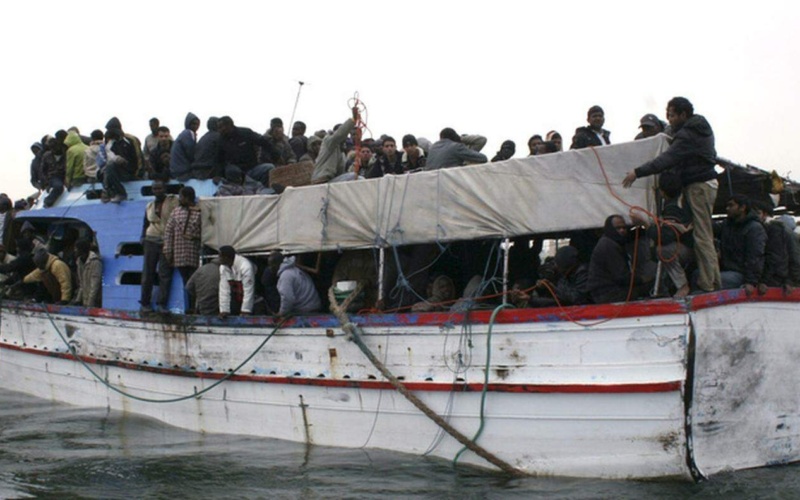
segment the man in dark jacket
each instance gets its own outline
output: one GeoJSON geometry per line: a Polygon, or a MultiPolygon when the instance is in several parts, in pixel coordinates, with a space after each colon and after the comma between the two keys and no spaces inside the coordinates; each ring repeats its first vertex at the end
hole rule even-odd
{"type": "Polygon", "coordinates": [[[612,215],[607,218],[604,225],[603,234],[594,249],[590,260],[587,287],[592,299],[596,303],[620,302],[645,296],[650,285],[651,281],[644,271],[644,265],[646,258],[646,252],[638,252],[636,259],[635,274],[633,284],[631,284],[631,269],[633,265],[633,259],[626,249],[629,238],[629,232],[624,219],[621,215],[612,215]]]}
{"type": "Polygon", "coordinates": [[[266,186],[269,186],[269,173],[274,167],[273,163],[258,164],[257,147],[260,146],[272,153],[273,144],[263,136],[248,128],[234,126],[233,120],[228,116],[222,116],[218,122],[218,131],[221,137],[219,155],[220,163],[226,167],[233,165],[239,168],[248,176],[266,186]]]}
{"type": "Polygon", "coordinates": [[[793,234],[787,231],[783,223],[778,220],[767,221],[767,217],[772,215],[772,205],[762,202],[753,202],[754,209],[765,229],[766,234],[765,257],[763,271],[758,286],[759,293],[765,293],[768,287],[781,287],[789,293],[793,288],[792,275],[790,268],[794,263],[795,242],[793,234]]]}
{"type": "Polygon", "coordinates": [[[704,291],[712,291],[720,288],[721,280],[714,242],[711,216],[718,186],[715,169],[716,155],[713,131],[704,117],[694,114],[693,106],[686,98],[676,97],[668,102],[667,115],[674,137],[671,146],[659,156],[628,173],[623,181],[623,186],[627,188],[638,178],[660,173],[670,168],[679,174],[683,188],[684,199],[688,204],[692,214],[692,223],[694,230],[694,247],[699,273],[697,287],[704,291]]]}
{"type": "Polygon", "coordinates": [[[220,145],[221,137],[217,129],[219,118],[212,116],[207,121],[207,131],[198,141],[195,148],[195,156],[191,166],[191,178],[204,179],[222,177],[224,173],[223,166],[220,162],[219,157],[220,145]]]}
{"type": "Polygon", "coordinates": [[[748,198],[742,195],[733,195],[726,205],[727,219],[716,224],[714,228],[719,237],[720,249],[721,284],[723,289],[737,288],[743,286],[749,295],[755,292],[763,273],[765,248],[767,240],[767,234],[758,216],[751,208],[751,203],[748,198]]]}
{"type": "Polygon", "coordinates": [[[191,167],[195,157],[195,151],[197,140],[197,131],[200,126],[200,119],[190,111],[185,118],[184,125],[185,129],[181,132],[171,146],[169,172],[170,177],[177,179],[183,182],[190,178],[191,167]]]}
{"type": "Polygon", "coordinates": [[[572,144],[570,149],[581,149],[593,146],[602,146],[610,144],[610,132],[602,128],[605,122],[603,109],[598,105],[594,105],[588,110],[587,117],[588,127],[585,126],[577,128],[573,137],[572,144]]]}

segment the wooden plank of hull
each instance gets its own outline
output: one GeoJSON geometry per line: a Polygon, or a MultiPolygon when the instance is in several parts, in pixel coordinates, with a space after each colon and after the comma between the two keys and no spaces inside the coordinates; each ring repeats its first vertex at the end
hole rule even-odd
{"type": "MultiPolygon", "coordinates": [[[[485,429],[479,443],[519,469],[536,474],[614,478],[686,476],[682,383],[688,322],[686,314],[670,314],[641,318],[621,318],[589,329],[569,322],[499,323],[494,328],[485,429]]],[[[364,446],[452,459],[461,446],[449,437],[440,440],[440,430],[384,382],[369,377],[377,373],[340,331],[301,327],[282,330],[236,376],[200,398],[171,404],[144,403],[112,392],[69,356],[45,313],[33,310],[3,310],[0,370],[9,388],[54,400],[87,406],[101,406],[153,417],[175,426],[202,432],[237,433],[341,447],[364,446]],[[304,425],[301,395],[309,427],[304,425]]],[[[55,313],[52,320],[97,372],[111,384],[139,396],[162,399],[189,394],[209,386],[253,352],[271,329],[260,326],[247,329],[186,324],[163,324],[123,318],[84,317],[55,313]]],[[[486,351],[487,325],[473,325],[470,334],[473,349],[467,349],[459,327],[427,325],[372,326],[366,329],[365,340],[423,400],[468,436],[480,427],[479,409],[486,351]],[[465,365],[454,371],[460,355],[465,365]]],[[[461,460],[485,467],[483,460],[467,452],[461,460]]]]}
{"type": "Polygon", "coordinates": [[[693,401],[690,413],[695,461],[700,471],[707,475],[726,470],[757,467],[800,460],[800,393],[797,389],[797,365],[800,354],[798,331],[800,312],[796,302],[741,302],[723,306],[703,308],[691,314],[696,337],[696,353],[693,401]]]}

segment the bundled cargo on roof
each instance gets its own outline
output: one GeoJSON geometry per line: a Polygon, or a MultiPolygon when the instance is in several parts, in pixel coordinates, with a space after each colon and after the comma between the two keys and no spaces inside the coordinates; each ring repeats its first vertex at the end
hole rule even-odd
{"type": "Polygon", "coordinates": [[[793,181],[779,176],[774,170],[770,172],[751,165],[743,166],[723,158],[717,158],[717,164],[726,169],[718,175],[719,188],[715,202],[714,209],[714,214],[726,214],[726,204],[732,193],[745,195],[750,199],[785,207],[789,211],[796,211],[800,206],[800,185],[793,181]]]}

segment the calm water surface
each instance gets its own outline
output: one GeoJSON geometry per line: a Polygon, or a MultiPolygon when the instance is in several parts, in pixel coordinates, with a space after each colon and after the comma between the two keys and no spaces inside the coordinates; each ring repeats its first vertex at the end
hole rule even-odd
{"type": "Polygon", "coordinates": [[[459,498],[565,498],[576,499],[599,498],[800,498],[800,466],[788,466],[719,475],[704,483],[611,481],[540,478],[511,479],[487,472],[466,469],[454,470],[448,462],[374,450],[347,450],[304,446],[299,444],[236,436],[202,435],[165,426],[157,421],[104,410],[76,408],[0,390],[0,498],[94,498],[113,499],[146,498],[459,498]]]}

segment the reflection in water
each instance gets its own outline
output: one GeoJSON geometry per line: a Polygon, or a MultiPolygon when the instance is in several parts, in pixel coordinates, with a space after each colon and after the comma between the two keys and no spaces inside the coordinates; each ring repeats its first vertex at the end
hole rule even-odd
{"type": "Polygon", "coordinates": [[[720,495],[743,498],[783,496],[788,498],[800,488],[800,468],[791,466],[740,472],[697,484],[678,482],[635,482],[542,478],[510,479],[498,474],[470,469],[453,470],[448,461],[373,450],[311,447],[301,444],[231,435],[204,435],[169,427],[153,420],[111,411],[70,407],[0,390],[0,498],[230,498],[376,498],[380,497],[491,498],[580,498],[715,497],[720,495]]]}

